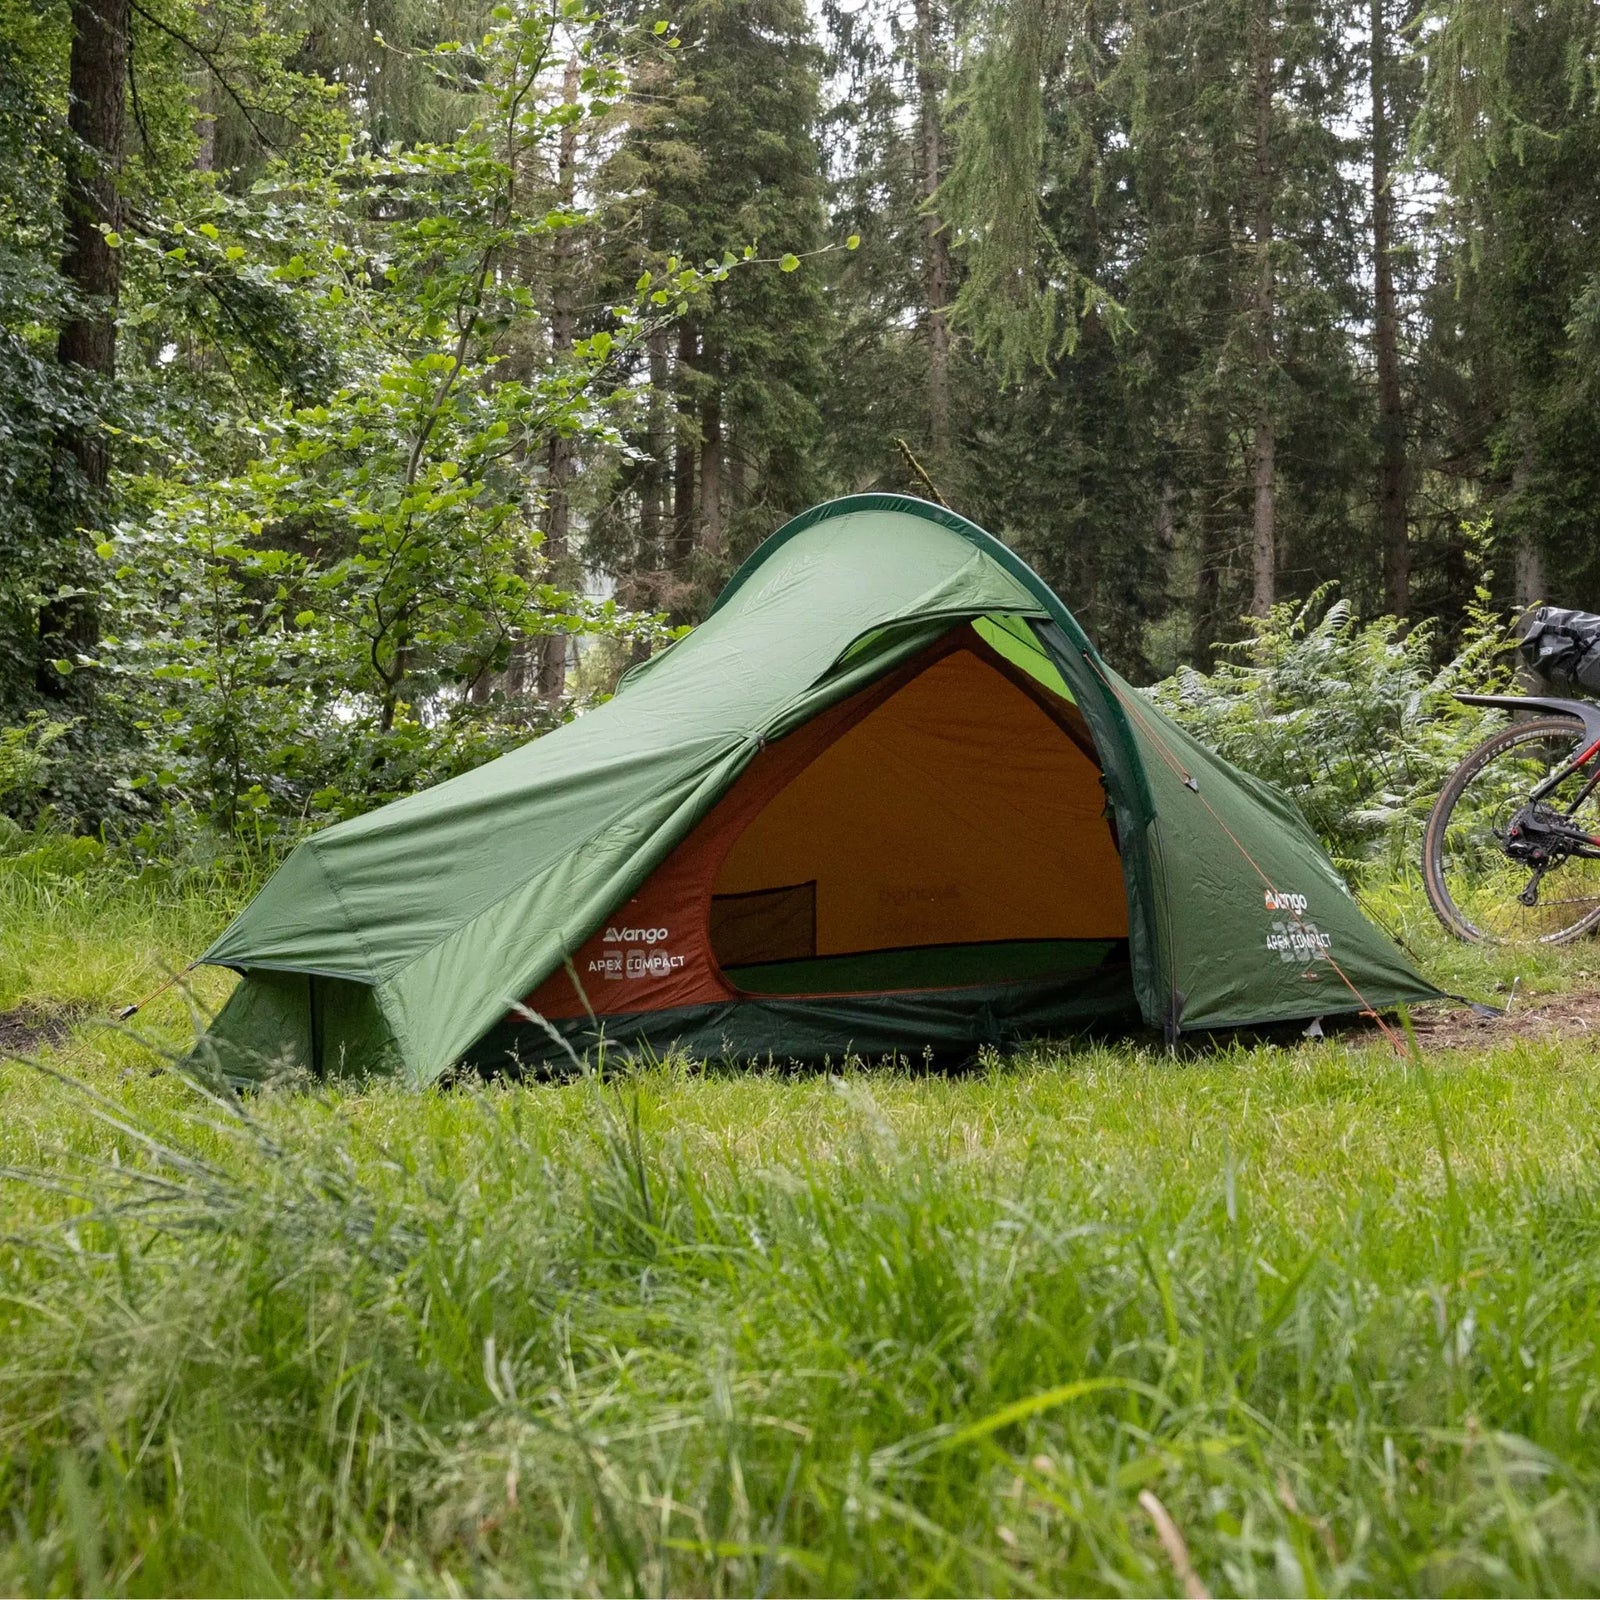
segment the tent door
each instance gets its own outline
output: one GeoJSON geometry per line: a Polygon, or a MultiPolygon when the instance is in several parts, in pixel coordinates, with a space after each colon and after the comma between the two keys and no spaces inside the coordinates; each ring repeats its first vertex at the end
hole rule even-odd
{"type": "Polygon", "coordinates": [[[1126,891],[1091,739],[1075,706],[963,625],[935,646],[919,671],[860,720],[853,722],[769,799],[733,842],[716,875],[709,909],[712,950],[727,982],[744,994],[792,995],[956,988],[1070,976],[1124,956],[1127,931],[1126,891]]]}

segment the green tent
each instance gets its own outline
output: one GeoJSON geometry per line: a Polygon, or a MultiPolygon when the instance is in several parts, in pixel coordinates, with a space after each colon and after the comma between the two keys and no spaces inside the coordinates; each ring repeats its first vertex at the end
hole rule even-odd
{"type": "Polygon", "coordinates": [[[483,768],[309,837],[201,959],[244,975],[202,1045],[236,1079],[281,1069],[394,1072],[421,1086],[461,1060],[514,1067],[612,1047],[779,1059],[959,1049],[1141,1018],[1167,1035],[1393,1006],[1438,994],[1366,920],[1292,804],[1200,746],[1107,667],[1057,596],[1010,550],[957,514],[906,496],[868,493],[833,501],[786,523],[741,567],[701,626],[627,675],[613,700],[483,768]]]}

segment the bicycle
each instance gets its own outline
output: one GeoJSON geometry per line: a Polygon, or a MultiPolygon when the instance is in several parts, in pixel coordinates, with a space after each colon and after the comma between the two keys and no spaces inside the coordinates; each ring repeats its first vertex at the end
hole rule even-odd
{"type": "MultiPolygon", "coordinates": [[[[1430,813],[1424,838],[1424,884],[1432,908],[1449,931],[1467,941],[1557,944],[1577,938],[1600,925],[1600,727],[1600,706],[1548,695],[1456,695],[1465,704],[1503,709],[1525,715],[1471,751],[1448,781],[1430,813]]],[[[1574,616],[1600,640],[1600,617],[1546,611],[1535,614],[1521,645],[1524,659],[1542,666],[1536,643],[1549,616],[1560,616],[1568,638],[1574,616]]],[[[1557,675],[1581,683],[1592,670],[1585,662],[1583,679],[1570,662],[1557,675]]]]}

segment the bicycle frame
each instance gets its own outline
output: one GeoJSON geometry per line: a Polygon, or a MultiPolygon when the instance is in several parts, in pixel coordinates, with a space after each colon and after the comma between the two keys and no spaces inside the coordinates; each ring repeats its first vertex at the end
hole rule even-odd
{"type": "MultiPolygon", "coordinates": [[[[1531,805],[1539,804],[1562,783],[1594,761],[1594,769],[1575,799],[1562,815],[1570,819],[1600,786],[1600,733],[1600,708],[1584,702],[1545,697],[1456,694],[1455,698],[1462,703],[1519,711],[1539,711],[1570,719],[1579,724],[1586,742],[1581,753],[1530,791],[1526,802],[1531,805]]],[[[1574,827],[1576,836],[1567,840],[1573,854],[1589,859],[1600,859],[1600,836],[1584,833],[1574,827]]]]}

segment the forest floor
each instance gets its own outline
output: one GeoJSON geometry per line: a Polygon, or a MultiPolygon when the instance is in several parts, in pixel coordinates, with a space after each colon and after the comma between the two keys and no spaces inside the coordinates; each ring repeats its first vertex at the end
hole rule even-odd
{"type": "MultiPolygon", "coordinates": [[[[95,862],[0,863],[0,1055],[0,1120],[0,1591],[168,1592],[1576,1592],[1600,1589],[1600,958],[1590,945],[1515,961],[1447,945],[1399,887],[1381,905],[1440,984],[1512,1008],[1493,1022],[1456,1007],[1417,1010],[1418,1054],[1399,1055],[1370,1027],[1275,1042],[1215,1040],[1172,1054],[1143,1042],[1043,1047],[946,1075],[852,1064],[840,1072],[737,1074],[676,1060],[602,1083],[458,1085],[419,1095],[372,1083],[209,1099],[167,1066],[197,1020],[179,988],[120,1028],[110,1018],[198,950],[247,888],[207,869],[130,879],[95,862]]],[[[229,980],[200,973],[194,1007],[214,1006],[229,980]]]]}

